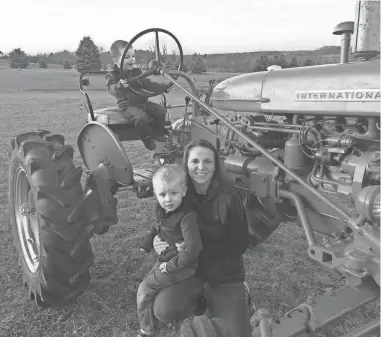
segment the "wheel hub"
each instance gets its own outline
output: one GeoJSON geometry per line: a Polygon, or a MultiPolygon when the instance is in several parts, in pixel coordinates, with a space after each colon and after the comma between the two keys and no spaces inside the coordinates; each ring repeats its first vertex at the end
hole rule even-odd
{"type": "Polygon", "coordinates": [[[40,249],[39,232],[39,224],[38,217],[36,214],[35,205],[33,196],[27,175],[24,169],[19,168],[16,174],[16,178],[14,188],[14,194],[15,216],[17,225],[17,229],[23,258],[28,268],[32,273],[36,272],[39,266],[40,249]]]}

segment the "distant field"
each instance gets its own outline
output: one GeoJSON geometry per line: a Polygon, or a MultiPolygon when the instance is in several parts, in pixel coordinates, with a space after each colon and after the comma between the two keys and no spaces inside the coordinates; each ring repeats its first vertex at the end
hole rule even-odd
{"type": "MultiPolygon", "coordinates": [[[[17,70],[0,68],[0,299],[0,337],[21,336],[77,337],[104,336],[134,336],[138,325],[135,307],[136,284],[131,279],[138,271],[146,256],[137,250],[137,241],[153,218],[154,198],[138,200],[133,193],[125,192],[118,194],[118,213],[120,221],[104,235],[91,238],[96,262],[91,269],[92,279],[90,288],[74,303],[62,309],[42,309],[33,307],[21,285],[22,278],[17,266],[16,251],[13,246],[10,228],[7,195],[8,188],[7,175],[8,163],[7,152],[10,141],[15,135],[40,128],[63,134],[75,149],[75,162],[80,167],[81,161],[76,144],[76,138],[87,117],[79,109],[82,97],[78,90],[78,73],[73,70],[33,69],[17,70]]],[[[266,307],[276,316],[306,299],[312,293],[323,294],[327,286],[338,287],[344,283],[338,273],[324,268],[308,258],[306,250],[307,246],[301,228],[293,224],[282,224],[266,242],[247,251],[245,258],[247,269],[247,279],[257,307],[266,307]]],[[[355,313],[317,335],[321,337],[342,336],[352,327],[376,317],[379,312],[378,301],[355,313]]],[[[115,105],[114,98],[108,95],[104,88],[104,76],[91,76],[88,91],[95,108],[115,105]]],[[[124,144],[133,166],[138,167],[152,160],[152,155],[138,141],[124,144]]],[[[197,86],[207,86],[209,79],[223,80],[233,74],[211,74],[195,75],[197,86]]],[[[180,90],[173,90],[168,96],[168,104],[178,104],[184,101],[180,90]]],[[[182,108],[170,112],[170,118],[174,119],[182,113],[182,108]]],[[[176,335],[168,328],[163,336],[169,337],[176,335]]]]}

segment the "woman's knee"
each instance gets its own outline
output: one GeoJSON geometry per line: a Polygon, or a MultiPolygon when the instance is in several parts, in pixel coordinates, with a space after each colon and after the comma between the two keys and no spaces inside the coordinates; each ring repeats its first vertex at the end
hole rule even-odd
{"type": "Polygon", "coordinates": [[[198,302],[198,301],[202,294],[203,288],[199,279],[194,276],[183,281],[176,283],[161,290],[155,297],[153,305],[153,311],[155,316],[158,320],[166,323],[183,319],[190,316],[195,312],[198,302]]]}

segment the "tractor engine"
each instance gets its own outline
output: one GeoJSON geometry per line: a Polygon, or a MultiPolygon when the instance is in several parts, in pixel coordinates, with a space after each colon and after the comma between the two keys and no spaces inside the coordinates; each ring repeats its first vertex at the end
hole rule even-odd
{"type": "MultiPolygon", "coordinates": [[[[241,113],[228,113],[224,116],[239,129],[280,160],[291,170],[299,175],[312,187],[318,190],[346,210],[354,217],[361,213],[367,214],[367,221],[379,222],[380,212],[378,186],[380,185],[380,173],[379,120],[374,117],[341,117],[296,115],[292,118],[285,116],[273,116],[271,121],[266,115],[241,113]],[[372,188],[372,201],[367,200],[365,205],[361,206],[364,191],[368,191],[372,188]]],[[[345,223],[330,211],[316,208],[313,197],[303,193],[287,173],[280,170],[257,150],[231,129],[210,116],[203,120],[217,136],[220,151],[224,158],[224,167],[227,179],[239,187],[264,199],[272,199],[273,206],[279,218],[290,220],[296,220],[296,212],[293,206],[286,207],[277,197],[276,190],[283,183],[283,188],[304,194],[309,205],[307,212],[313,212],[316,219],[321,219],[319,226],[315,224],[315,230],[328,235],[345,231],[345,223]],[[260,175],[267,177],[268,188],[264,188],[264,184],[252,177],[260,175]]]]}

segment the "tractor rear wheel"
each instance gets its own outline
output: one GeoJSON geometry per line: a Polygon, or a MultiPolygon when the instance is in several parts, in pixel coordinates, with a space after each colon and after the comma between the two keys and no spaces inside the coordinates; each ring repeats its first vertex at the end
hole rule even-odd
{"type": "Polygon", "coordinates": [[[67,221],[70,215],[80,201],[83,195],[83,190],[80,182],[82,171],[81,167],[76,168],[73,162],[73,147],[64,144],[64,137],[57,134],[52,134],[47,131],[39,131],[22,134],[16,137],[11,142],[9,174],[9,200],[11,215],[11,222],[15,248],[17,249],[19,266],[22,272],[24,285],[28,288],[31,297],[39,306],[61,306],[81,295],[90,282],[89,268],[93,263],[94,258],[89,239],[89,232],[84,223],[80,221],[74,223],[67,221]]]}

